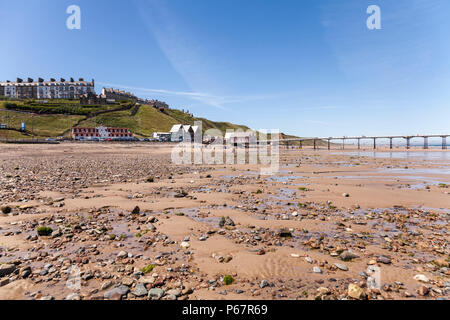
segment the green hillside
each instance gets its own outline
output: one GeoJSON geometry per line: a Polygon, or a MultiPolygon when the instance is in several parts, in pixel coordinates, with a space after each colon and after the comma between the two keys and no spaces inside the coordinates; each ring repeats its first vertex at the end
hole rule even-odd
{"type": "Polygon", "coordinates": [[[29,136],[16,131],[8,130],[0,130],[0,139],[28,139],[31,137],[29,136]]]}
{"type": "MultiPolygon", "coordinates": [[[[81,120],[87,118],[84,116],[75,115],[45,114],[38,114],[34,115],[30,113],[20,112],[13,112],[10,110],[0,109],[0,123],[7,124],[8,128],[13,128],[19,130],[23,121],[26,125],[26,132],[31,135],[32,131],[36,137],[56,137],[61,136],[71,128],[71,124],[76,125],[81,120]]],[[[12,130],[9,135],[13,135],[12,130]]],[[[2,137],[7,134],[3,133],[2,137]]]]}
{"type": "MultiPolygon", "coordinates": [[[[40,104],[34,101],[12,101],[0,103],[0,123],[7,124],[8,128],[20,129],[22,121],[26,123],[26,130],[24,134],[7,129],[10,138],[29,136],[33,136],[41,138],[64,136],[69,136],[71,126],[84,127],[103,126],[127,128],[138,137],[149,137],[154,132],[168,132],[173,125],[181,123],[193,125],[195,121],[202,121],[202,127],[203,131],[213,128],[225,133],[226,129],[239,129],[248,130],[248,127],[224,122],[217,122],[206,119],[193,117],[179,110],[169,109],[162,112],[149,105],[143,105],[136,109],[124,101],[119,104],[107,106],[81,106],[78,102],[60,100],[52,103],[40,104]],[[118,108],[127,110],[113,111],[118,108]],[[65,114],[60,114],[62,109],[65,114]]],[[[6,130],[0,130],[0,138],[5,138],[6,130]]]]}

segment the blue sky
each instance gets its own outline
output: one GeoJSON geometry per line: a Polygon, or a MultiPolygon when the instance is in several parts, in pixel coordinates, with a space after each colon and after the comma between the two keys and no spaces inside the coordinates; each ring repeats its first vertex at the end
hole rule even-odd
{"type": "Polygon", "coordinates": [[[104,86],[113,86],[132,91],[139,96],[164,100],[174,107],[188,109],[198,116],[216,120],[245,124],[255,129],[279,129],[283,132],[303,136],[382,135],[389,134],[448,133],[450,129],[450,44],[448,40],[450,4],[449,0],[399,0],[393,1],[371,0],[294,0],[290,1],[234,0],[194,1],[178,0],[90,1],[60,0],[20,1],[0,0],[0,32],[2,47],[0,51],[0,80],[13,80],[17,77],[55,77],[95,79],[97,92],[104,86]],[[66,25],[66,8],[73,3],[81,8],[81,30],[67,30],[66,25]],[[382,30],[368,30],[366,8],[373,3],[381,8],[382,30]]]}

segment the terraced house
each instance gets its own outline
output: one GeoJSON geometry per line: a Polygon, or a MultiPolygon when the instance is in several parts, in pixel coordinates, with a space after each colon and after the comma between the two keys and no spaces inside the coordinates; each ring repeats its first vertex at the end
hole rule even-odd
{"type": "Polygon", "coordinates": [[[96,138],[101,139],[107,139],[109,138],[118,140],[122,140],[126,139],[133,138],[134,135],[126,128],[121,128],[105,127],[101,126],[96,128],[92,127],[76,127],[72,128],[72,138],[76,140],[91,140],[96,138]]]}
{"type": "Polygon", "coordinates": [[[48,81],[44,81],[44,79],[40,78],[36,82],[32,78],[28,78],[27,81],[17,78],[16,82],[7,81],[5,82],[0,82],[0,95],[12,98],[25,99],[79,99],[82,95],[90,93],[95,94],[94,84],[94,79],[90,82],[86,81],[81,77],[77,82],[72,78],[68,81],[62,78],[58,81],[52,78],[48,81]]]}
{"type": "Polygon", "coordinates": [[[137,101],[138,99],[135,95],[129,92],[122,91],[118,89],[110,88],[103,88],[102,91],[102,97],[107,98],[105,99],[124,100],[130,100],[137,101]]]}

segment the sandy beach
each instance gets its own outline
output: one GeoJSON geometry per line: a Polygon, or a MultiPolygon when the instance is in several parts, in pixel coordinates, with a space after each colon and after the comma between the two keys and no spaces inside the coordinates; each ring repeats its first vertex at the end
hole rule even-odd
{"type": "Polygon", "coordinates": [[[258,165],[172,165],[170,145],[63,143],[59,145],[0,145],[0,299],[167,299],[171,300],[232,299],[450,299],[449,237],[450,187],[450,152],[441,150],[371,150],[343,150],[280,149],[280,171],[272,176],[262,176],[258,165]],[[47,235],[37,233],[38,227],[49,227],[47,235]],[[367,286],[375,278],[379,287],[367,286]]]}

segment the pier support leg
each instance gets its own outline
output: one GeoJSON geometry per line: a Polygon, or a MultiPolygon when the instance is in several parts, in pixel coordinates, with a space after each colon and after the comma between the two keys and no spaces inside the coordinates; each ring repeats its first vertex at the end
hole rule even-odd
{"type": "Polygon", "coordinates": [[[316,139],[313,140],[314,146],[314,150],[316,150],[316,139]]]}
{"type": "Polygon", "coordinates": [[[446,141],[446,137],[444,135],[442,138],[442,149],[445,150],[447,149],[446,141]]]}
{"type": "Polygon", "coordinates": [[[424,137],[424,149],[428,149],[428,137],[424,137]]]}
{"type": "Polygon", "coordinates": [[[299,140],[299,148],[302,149],[302,142],[303,141],[299,140]]]}
{"type": "Polygon", "coordinates": [[[342,146],[342,150],[346,149],[345,148],[345,139],[343,139],[342,146]]]}
{"type": "Polygon", "coordinates": [[[410,137],[406,137],[406,149],[410,149],[410,140],[411,138],[410,137]]]}
{"type": "Polygon", "coordinates": [[[376,138],[374,138],[373,141],[373,147],[375,151],[376,148],[376,138]]]}
{"type": "Polygon", "coordinates": [[[390,148],[392,151],[393,147],[393,138],[390,138],[390,148]]]}
{"type": "Polygon", "coordinates": [[[328,150],[332,149],[331,148],[330,144],[330,140],[328,140],[328,150]]]}
{"type": "Polygon", "coordinates": [[[360,139],[358,139],[358,150],[360,150],[360,139]]]}

